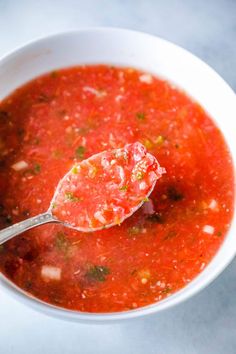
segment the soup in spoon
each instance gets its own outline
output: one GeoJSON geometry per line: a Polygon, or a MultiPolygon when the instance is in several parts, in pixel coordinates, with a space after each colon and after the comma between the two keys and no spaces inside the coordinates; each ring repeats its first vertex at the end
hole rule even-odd
{"type": "Polygon", "coordinates": [[[152,191],[157,180],[163,174],[165,170],[161,168],[155,157],[147,152],[145,147],[141,143],[127,144],[124,148],[104,152],[94,155],[88,159],[74,165],[61,181],[58,186],[51,204],[52,215],[57,219],[81,231],[94,231],[114,225],[118,225],[135,212],[143,203],[148,201],[148,197],[152,191]]]}

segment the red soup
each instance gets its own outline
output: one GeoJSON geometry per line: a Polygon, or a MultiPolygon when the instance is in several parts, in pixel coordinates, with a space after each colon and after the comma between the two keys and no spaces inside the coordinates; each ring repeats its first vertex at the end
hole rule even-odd
{"type": "Polygon", "coordinates": [[[185,286],[206,267],[221,245],[231,222],[233,210],[233,171],[231,158],[221,132],[200,106],[167,82],[133,69],[104,66],[84,66],[54,72],[36,79],[17,90],[0,104],[0,218],[1,228],[47,210],[57,184],[74,163],[104,150],[122,147],[128,143],[139,141],[155,156],[167,172],[158,182],[148,201],[144,203],[141,209],[119,226],[93,233],[80,233],[56,224],[45,225],[29,231],[9,241],[0,248],[0,271],[18,286],[34,296],[49,303],[74,310],[92,312],[111,312],[128,310],[154,303],[163,299],[185,286]]]}

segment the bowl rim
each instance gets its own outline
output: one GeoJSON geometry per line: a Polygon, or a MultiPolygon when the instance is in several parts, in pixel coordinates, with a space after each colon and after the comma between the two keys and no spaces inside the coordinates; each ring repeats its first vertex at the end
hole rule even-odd
{"type": "MultiPolygon", "coordinates": [[[[22,303],[48,315],[62,319],[78,322],[84,322],[103,323],[116,322],[157,313],[170,308],[185,301],[195,295],[210,284],[229,264],[236,255],[236,245],[234,250],[233,248],[227,259],[218,263],[214,270],[209,277],[202,281],[200,285],[196,285],[189,289],[189,284],[170,296],[172,300],[170,303],[167,298],[156,303],[143,307],[127,311],[106,313],[92,313],[75,311],[52,305],[34,297],[17,286],[0,272],[0,286],[6,293],[11,295],[16,299],[21,299],[22,303]]],[[[13,57],[18,55],[29,48],[33,45],[37,45],[45,41],[73,35],[80,35],[81,33],[96,32],[112,32],[122,34],[132,34],[140,37],[140,35],[152,38],[176,50],[181,51],[185,55],[192,59],[213,74],[225,88],[229,94],[233,95],[235,99],[235,110],[236,108],[236,96],[233,90],[230,86],[217,72],[201,59],[184,48],[172,42],[155,35],[146,32],[117,27],[112,27],[101,26],[97,27],[85,27],[78,29],[72,29],[56,32],[49,35],[41,36],[29,41],[24,44],[19,46],[0,57],[0,66],[13,57]]],[[[229,230],[219,250],[221,249],[231,230],[229,230]]],[[[189,283],[193,285],[198,277],[203,271],[189,283]]],[[[231,222],[236,218],[236,212],[235,209],[231,222]]],[[[218,252],[217,252],[208,265],[212,262],[218,252]]],[[[236,204],[236,199],[234,204],[236,204]]]]}

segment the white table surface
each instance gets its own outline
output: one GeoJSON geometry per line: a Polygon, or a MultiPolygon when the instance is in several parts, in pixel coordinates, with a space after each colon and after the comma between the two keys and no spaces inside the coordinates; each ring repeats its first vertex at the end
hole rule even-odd
{"type": "MultiPolygon", "coordinates": [[[[211,285],[193,298],[175,308],[153,316],[113,325],[89,325],[70,323],[47,317],[32,310],[4,294],[0,293],[0,354],[93,354],[150,354],[236,354],[236,261],[233,261],[220,277],[211,285]]],[[[125,0],[34,0],[0,0],[0,56],[34,38],[65,30],[91,26],[116,26],[146,31],[170,40],[192,51],[212,66],[236,89],[236,0],[125,0]]]]}

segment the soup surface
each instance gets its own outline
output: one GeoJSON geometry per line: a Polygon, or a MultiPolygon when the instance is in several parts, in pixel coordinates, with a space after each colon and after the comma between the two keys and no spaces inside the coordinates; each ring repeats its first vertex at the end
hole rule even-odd
{"type": "Polygon", "coordinates": [[[34,296],[54,305],[81,311],[94,312],[110,312],[130,310],[160,301],[185,286],[206,267],[219,248],[229,227],[233,211],[233,171],[231,158],[221,132],[200,106],[169,83],[134,69],[105,66],[84,66],[56,71],[36,79],[17,90],[0,104],[0,223],[1,228],[47,210],[57,184],[73,164],[101,151],[122,147],[128,143],[139,141],[155,156],[166,171],[141,209],[119,226],[91,233],[81,233],[56,224],[48,224],[29,231],[9,241],[0,248],[0,271],[18,286],[34,296]]]}

